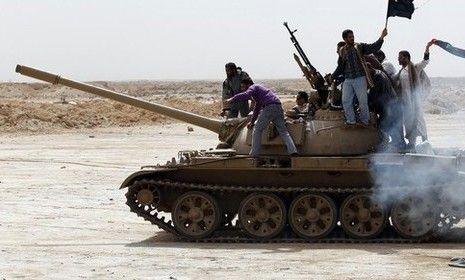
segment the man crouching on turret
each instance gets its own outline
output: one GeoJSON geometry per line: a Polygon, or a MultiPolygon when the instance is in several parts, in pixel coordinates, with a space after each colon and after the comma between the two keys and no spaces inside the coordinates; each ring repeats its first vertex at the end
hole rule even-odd
{"type": "Polygon", "coordinates": [[[285,125],[285,120],[282,105],[280,100],[274,92],[264,86],[256,84],[255,85],[251,79],[244,79],[241,83],[241,90],[242,92],[227,100],[228,103],[233,103],[245,101],[251,99],[255,102],[252,118],[248,126],[249,129],[253,127],[252,144],[250,155],[253,157],[258,157],[260,153],[262,133],[270,122],[271,121],[276,127],[278,132],[286,146],[289,154],[293,156],[298,156],[297,151],[294,143],[285,125]]]}

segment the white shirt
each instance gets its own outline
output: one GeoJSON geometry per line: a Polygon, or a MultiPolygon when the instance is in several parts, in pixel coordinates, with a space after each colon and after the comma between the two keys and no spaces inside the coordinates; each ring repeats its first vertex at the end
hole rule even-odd
{"type": "MultiPolygon", "coordinates": [[[[401,90],[401,95],[404,96],[411,96],[410,74],[408,70],[408,66],[406,66],[401,69],[398,73],[392,76],[392,77],[394,81],[398,81],[400,82],[401,90]]],[[[417,78],[420,79],[419,75],[421,71],[422,72],[429,62],[429,60],[424,60],[419,63],[414,65],[417,73],[417,78]]],[[[421,81],[417,81],[420,86],[421,86],[421,81]]],[[[420,91],[422,91],[421,87],[420,91]]]]}
{"type": "Polygon", "coordinates": [[[416,69],[418,81],[417,82],[418,87],[413,93],[410,81],[410,75],[408,66],[404,67],[392,77],[393,81],[399,83],[401,88],[401,92],[400,94],[402,103],[404,120],[406,135],[409,140],[418,134],[423,136],[427,136],[426,125],[423,114],[422,101],[425,89],[420,78],[420,72],[422,72],[429,62],[429,60],[424,60],[419,63],[414,65],[415,69],[416,69]]]}

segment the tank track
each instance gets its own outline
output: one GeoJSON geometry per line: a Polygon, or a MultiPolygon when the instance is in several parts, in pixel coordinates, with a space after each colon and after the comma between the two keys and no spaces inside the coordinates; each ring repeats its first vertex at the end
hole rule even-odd
{"type": "Polygon", "coordinates": [[[126,196],[127,200],[126,204],[130,207],[130,211],[134,213],[176,237],[178,240],[191,242],[212,243],[384,243],[407,244],[430,242],[436,241],[437,237],[433,234],[427,236],[420,239],[407,239],[400,236],[389,224],[384,231],[377,238],[369,239],[354,239],[345,234],[341,228],[336,227],[331,234],[324,238],[311,240],[302,238],[293,233],[290,227],[285,227],[282,234],[272,239],[257,239],[249,237],[241,232],[238,225],[228,225],[215,231],[211,237],[195,240],[187,238],[178,233],[171,220],[168,220],[155,209],[149,210],[145,210],[138,206],[134,198],[135,189],[131,187],[139,183],[148,183],[156,185],[163,188],[166,188],[190,191],[192,190],[214,192],[260,192],[287,193],[292,192],[296,193],[309,192],[321,193],[344,194],[348,194],[366,192],[370,192],[370,189],[362,188],[345,189],[337,188],[302,188],[258,187],[236,186],[201,184],[186,183],[167,180],[145,180],[135,181],[133,185],[129,187],[126,196]]]}

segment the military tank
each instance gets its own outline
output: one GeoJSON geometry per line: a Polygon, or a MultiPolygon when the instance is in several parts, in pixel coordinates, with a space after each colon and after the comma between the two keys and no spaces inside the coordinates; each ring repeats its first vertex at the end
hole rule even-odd
{"type": "Polygon", "coordinates": [[[132,174],[122,183],[121,189],[126,189],[127,204],[132,212],[180,239],[203,242],[422,242],[435,240],[440,236],[447,236],[447,232],[457,223],[465,217],[465,202],[454,195],[463,191],[465,186],[462,157],[452,154],[377,153],[376,148],[380,141],[379,132],[374,121],[367,127],[346,127],[342,111],[321,109],[304,122],[288,123],[288,129],[298,149],[300,157],[289,157],[280,137],[272,137],[272,125],[262,139],[262,157],[258,160],[248,156],[251,144],[251,131],[246,126],[248,119],[213,119],[146,101],[106,89],[64,78],[58,75],[21,65],[17,65],[15,72],[50,83],[63,85],[158,113],[217,133],[221,144],[216,148],[197,151],[179,151],[177,157],[163,165],[146,166],[132,174]]]}

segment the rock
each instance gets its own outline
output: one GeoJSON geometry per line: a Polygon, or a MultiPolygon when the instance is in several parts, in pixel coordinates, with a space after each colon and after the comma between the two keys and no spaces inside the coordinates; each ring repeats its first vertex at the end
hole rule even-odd
{"type": "Polygon", "coordinates": [[[193,132],[194,130],[195,129],[191,126],[187,126],[187,130],[190,132],[193,132]]]}

